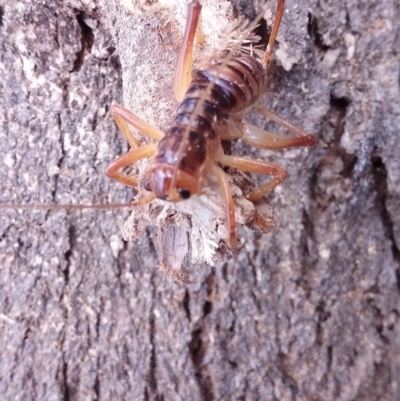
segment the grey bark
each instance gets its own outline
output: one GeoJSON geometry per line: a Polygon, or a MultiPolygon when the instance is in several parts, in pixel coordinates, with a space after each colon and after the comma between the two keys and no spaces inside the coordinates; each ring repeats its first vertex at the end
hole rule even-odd
{"type": "MultiPolygon", "coordinates": [[[[353,0],[342,1],[288,0],[266,104],[320,138],[316,149],[269,153],[251,150],[254,157],[267,157],[287,168],[290,177],[268,198],[276,213],[280,227],[265,236],[241,230],[246,243],[240,254],[221,266],[191,265],[191,277],[197,281],[188,287],[176,286],[159,270],[151,229],[136,243],[122,243],[119,227],[127,216],[127,211],[1,210],[0,263],[0,393],[3,400],[220,400],[400,400],[400,283],[400,189],[400,121],[399,2],[394,0],[380,2],[353,0]]],[[[164,54],[146,45],[130,51],[150,57],[160,80],[153,88],[159,100],[171,93],[174,55],[179,44],[173,25],[160,24],[160,16],[147,13],[154,2],[143,2],[142,17],[136,20],[120,3],[69,0],[36,2],[0,0],[0,103],[2,163],[0,201],[4,203],[100,203],[129,201],[133,192],[104,177],[103,168],[126,147],[107,111],[114,100],[129,105],[129,86],[135,79],[125,60],[126,36],[136,28],[154,46],[164,46],[164,54]]]]}

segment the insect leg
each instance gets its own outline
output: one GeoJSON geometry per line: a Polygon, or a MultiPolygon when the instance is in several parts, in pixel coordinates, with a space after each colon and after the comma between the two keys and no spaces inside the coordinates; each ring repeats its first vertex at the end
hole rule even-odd
{"type": "Polygon", "coordinates": [[[131,147],[131,150],[116,159],[107,166],[105,173],[107,176],[125,185],[135,187],[139,185],[138,179],[123,173],[119,172],[120,169],[139,160],[153,156],[157,148],[157,144],[152,144],[141,147],[138,139],[134,137],[128,126],[128,122],[142,133],[151,138],[159,141],[163,138],[164,134],[162,131],[150,125],[122,106],[118,104],[114,104],[111,109],[111,112],[115,120],[123,135],[131,147]]]}
{"type": "Polygon", "coordinates": [[[157,128],[153,127],[122,106],[118,104],[114,104],[111,109],[111,112],[117,124],[125,138],[128,142],[132,148],[136,148],[140,146],[140,142],[135,138],[129,129],[127,123],[131,124],[134,127],[142,133],[147,136],[158,141],[162,139],[164,135],[162,131],[157,128]]]}
{"type": "Polygon", "coordinates": [[[256,210],[253,221],[253,223],[257,228],[262,230],[265,233],[267,233],[271,231],[271,229],[275,227],[274,222],[264,217],[256,210]]]}
{"type": "Polygon", "coordinates": [[[276,37],[281,21],[283,15],[285,4],[285,0],[277,0],[277,9],[275,17],[274,23],[271,34],[269,38],[269,39],[266,51],[263,58],[265,69],[269,66],[271,58],[271,53],[276,37]]]}
{"type": "Polygon", "coordinates": [[[175,69],[174,82],[174,94],[177,101],[182,102],[185,94],[191,82],[192,60],[195,35],[198,41],[204,41],[204,37],[201,28],[197,28],[199,23],[201,5],[198,0],[193,0],[189,5],[185,30],[175,69]]]}
{"type": "Polygon", "coordinates": [[[236,156],[228,155],[220,155],[217,161],[224,165],[244,171],[254,173],[264,174],[273,176],[273,178],[265,184],[256,189],[246,196],[250,201],[254,201],[258,200],[264,196],[278,185],[285,180],[287,175],[286,170],[278,165],[262,161],[236,156]]]}
{"type": "Polygon", "coordinates": [[[213,163],[209,173],[215,177],[217,177],[218,183],[220,187],[224,201],[225,205],[225,210],[226,222],[229,235],[228,243],[231,248],[237,247],[236,225],[234,205],[231,191],[228,179],[226,174],[217,164],[213,163]]]}
{"type": "Polygon", "coordinates": [[[150,144],[138,148],[132,149],[130,151],[119,157],[109,164],[104,173],[109,177],[127,186],[131,186],[136,188],[139,184],[138,178],[130,176],[126,174],[119,172],[120,169],[136,162],[143,159],[148,158],[154,155],[157,149],[157,144],[150,144]]]}
{"type": "Polygon", "coordinates": [[[316,143],[316,138],[312,135],[279,116],[263,106],[258,106],[257,111],[269,119],[295,133],[297,136],[285,136],[261,129],[251,124],[247,123],[244,124],[242,139],[247,143],[253,146],[264,149],[269,149],[273,150],[293,147],[308,146],[314,146],[316,143]]]}

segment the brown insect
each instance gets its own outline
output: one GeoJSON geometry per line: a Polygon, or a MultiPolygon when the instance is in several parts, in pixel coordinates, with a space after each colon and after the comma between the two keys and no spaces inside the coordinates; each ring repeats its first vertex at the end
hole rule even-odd
{"type": "Polygon", "coordinates": [[[287,172],[278,165],[254,159],[225,154],[220,140],[231,140],[240,138],[247,143],[263,149],[280,149],[304,146],[312,146],[316,144],[315,137],[277,115],[262,105],[261,101],[266,89],[272,48],[281,22],[285,4],[285,0],[278,0],[275,20],[266,50],[260,60],[253,55],[231,56],[221,62],[199,71],[192,77],[192,59],[195,37],[200,44],[204,39],[199,22],[201,4],[196,0],[189,3],[186,27],[175,70],[174,85],[175,97],[180,103],[172,125],[165,133],[151,126],[120,105],[113,105],[112,113],[117,124],[131,147],[127,153],[119,157],[106,168],[107,175],[125,185],[137,188],[141,185],[150,193],[133,204],[137,205],[149,203],[156,198],[172,202],[182,201],[194,195],[199,195],[208,179],[216,178],[224,199],[226,222],[229,234],[228,242],[231,247],[237,246],[234,205],[227,174],[222,167],[229,167],[248,172],[273,176],[271,180],[245,195],[251,202],[257,202],[272,190],[286,178],[287,172]],[[262,129],[243,121],[247,114],[256,111],[269,119],[293,132],[293,136],[283,136],[262,129]],[[153,158],[147,169],[142,183],[138,178],[123,173],[120,169],[146,158],[153,158]],[[160,142],[142,146],[129,130],[127,122],[145,135],[160,142]]]}

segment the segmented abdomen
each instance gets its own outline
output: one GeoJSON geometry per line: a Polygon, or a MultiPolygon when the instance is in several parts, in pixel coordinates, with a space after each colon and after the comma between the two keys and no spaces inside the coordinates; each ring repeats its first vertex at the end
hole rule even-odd
{"type": "Polygon", "coordinates": [[[241,120],[243,116],[262,96],[266,87],[266,76],[262,65],[252,56],[233,57],[225,63],[214,64],[205,70],[200,70],[195,74],[183,101],[178,108],[173,125],[167,132],[164,138],[160,141],[157,155],[154,161],[174,165],[178,164],[178,168],[194,176],[201,174],[201,167],[206,161],[208,152],[215,144],[218,139],[218,134],[227,129],[226,121],[230,118],[241,120]],[[206,90],[212,81],[211,90],[206,90]]]}
{"type": "Polygon", "coordinates": [[[242,56],[230,59],[226,64],[220,63],[212,65],[206,70],[202,70],[198,71],[191,84],[185,98],[192,97],[192,93],[205,88],[208,82],[213,81],[215,86],[206,100],[220,109],[221,112],[230,114],[243,112],[254,104],[263,94],[265,90],[267,81],[264,69],[260,62],[252,56],[242,56]]]}

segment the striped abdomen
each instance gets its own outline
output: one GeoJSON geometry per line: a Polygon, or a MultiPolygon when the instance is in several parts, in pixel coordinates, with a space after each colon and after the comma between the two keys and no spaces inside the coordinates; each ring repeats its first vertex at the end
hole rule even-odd
{"type": "Polygon", "coordinates": [[[152,165],[146,175],[145,182],[146,189],[152,190],[158,198],[175,201],[189,197],[191,193],[197,193],[202,175],[210,152],[217,149],[219,145],[219,137],[227,131],[227,120],[232,119],[239,122],[261,97],[265,90],[266,84],[265,72],[262,66],[254,57],[247,56],[233,58],[224,63],[214,64],[207,69],[198,71],[195,75],[185,96],[183,101],[178,108],[173,124],[159,144],[157,154],[152,165]]]}

